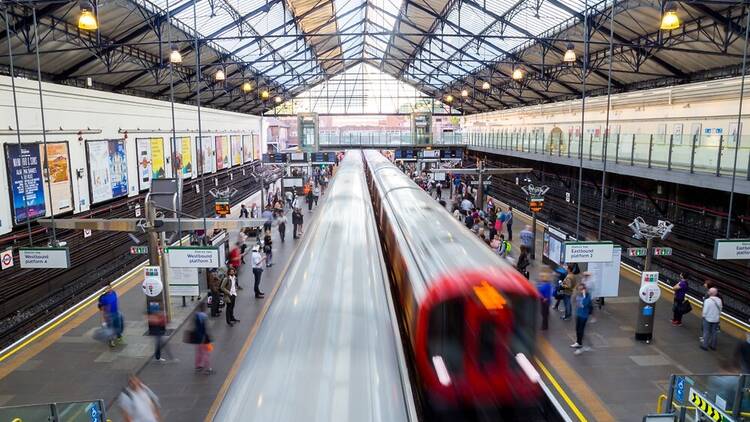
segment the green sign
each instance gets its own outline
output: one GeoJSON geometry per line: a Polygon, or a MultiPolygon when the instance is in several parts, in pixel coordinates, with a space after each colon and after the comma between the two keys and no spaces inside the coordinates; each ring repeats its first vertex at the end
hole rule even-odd
{"type": "Polygon", "coordinates": [[[647,248],[643,247],[638,247],[640,248],[627,248],[627,252],[629,257],[639,257],[646,256],[647,254],[647,248]]]}
{"type": "Polygon", "coordinates": [[[148,247],[146,246],[131,246],[130,249],[130,253],[131,255],[148,254],[148,247]]]}
{"type": "Polygon", "coordinates": [[[653,250],[653,255],[656,256],[671,256],[672,254],[672,248],[666,247],[654,247],[653,250]]]}

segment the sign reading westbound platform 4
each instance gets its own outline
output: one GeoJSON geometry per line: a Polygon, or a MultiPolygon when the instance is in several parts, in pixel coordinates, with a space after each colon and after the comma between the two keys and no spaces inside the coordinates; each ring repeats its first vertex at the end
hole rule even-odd
{"type": "Polygon", "coordinates": [[[166,249],[168,257],[169,266],[177,268],[219,268],[221,265],[219,257],[219,250],[215,247],[171,247],[166,249]]]}
{"type": "Polygon", "coordinates": [[[565,242],[563,246],[564,250],[563,254],[565,263],[607,262],[612,261],[612,251],[614,246],[612,242],[565,242]]]}
{"type": "Polygon", "coordinates": [[[689,400],[696,408],[699,411],[707,416],[712,420],[716,422],[733,422],[733,420],[722,411],[700,394],[691,388],[689,396],[689,400]]]}
{"type": "Polygon", "coordinates": [[[58,247],[56,248],[48,247],[42,248],[19,248],[19,259],[21,268],[53,268],[62,269],[69,268],[70,261],[69,258],[69,252],[67,247],[58,247]]]}
{"type": "Polygon", "coordinates": [[[750,239],[716,239],[715,242],[714,255],[714,259],[718,260],[737,259],[750,259],[750,239]]]}

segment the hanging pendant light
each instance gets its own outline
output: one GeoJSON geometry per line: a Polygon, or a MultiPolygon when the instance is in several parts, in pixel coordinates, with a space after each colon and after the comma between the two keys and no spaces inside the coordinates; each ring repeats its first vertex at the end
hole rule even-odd
{"type": "Polygon", "coordinates": [[[482,89],[486,91],[487,89],[488,91],[491,87],[490,83],[486,81],[482,84],[482,89]]]}
{"type": "Polygon", "coordinates": [[[461,92],[461,96],[465,98],[468,97],[469,93],[467,89],[463,89],[461,92]]]}
{"type": "Polygon", "coordinates": [[[215,73],[214,78],[217,81],[224,81],[226,78],[224,71],[221,69],[220,69],[215,73]]]}
{"type": "Polygon", "coordinates": [[[89,31],[93,31],[98,29],[98,24],[97,19],[94,13],[94,9],[92,3],[87,0],[80,0],[79,5],[80,13],[78,21],[78,28],[89,31]]]}
{"type": "Polygon", "coordinates": [[[523,79],[524,75],[523,71],[519,68],[517,68],[513,71],[512,75],[512,79],[519,81],[522,79],[523,79]]]}
{"type": "Polygon", "coordinates": [[[577,56],[574,49],[574,45],[573,44],[569,42],[566,47],[566,52],[564,53],[563,62],[568,63],[573,63],[577,60],[577,56]]]}
{"type": "Polygon", "coordinates": [[[274,100],[276,104],[280,104],[282,102],[282,98],[280,96],[276,96],[274,99],[274,100]]]}
{"type": "Polygon", "coordinates": [[[445,96],[444,99],[446,103],[451,103],[453,101],[454,97],[451,95],[449,94],[445,96]]]}
{"type": "Polygon", "coordinates": [[[680,22],[679,18],[677,14],[677,9],[676,5],[672,2],[668,2],[665,6],[663,15],[661,21],[660,30],[674,30],[680,28],[680,22]]]}
{"type": "Polygon", "coordinates": [[[252,85],[248,82],[244,82],[241,88],[244,93],[250,93],[253,89],[252,85]]]}
{"type": "Polygon", "coordinates": [[[177,48],[173,47],[169,56],[169,62],[173,64],[181,64],[182,62],[182,58],[181,54],[177,48]]]}
{"type": "Polygon", "coordinates": [[[268,100],[270,98],[270,94],[269,91],[265,90],[263,90],[260,95],[263,100],[268,100]]]}

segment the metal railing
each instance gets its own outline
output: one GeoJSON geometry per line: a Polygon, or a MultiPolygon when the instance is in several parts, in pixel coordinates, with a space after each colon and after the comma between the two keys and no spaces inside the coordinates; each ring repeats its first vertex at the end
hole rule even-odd
{"type": "Polygon", "coordinates": [[[735,421],[750,421],[750,375],[699,374],[697,375],[671,375],[667,394],[659,397],[657,403],[657,413],[676,413],[678,422],[699,422],[702,413],[696,404],[696,401],[703,407],[703,412],[707,409],[715,409],[730,417],[735,421]],[[700,400],[693,401],[692,397],[695,392],[700,396],[700,400]]]}
{"type": "Polygon", "coordinates": [[[50,422],[78,422],[82,421],[91,422],[102,422],[107,421],[105,413],[105,408],[103,400],[96,400],[94,401],[69,402],[36,404],[6,407],[0,407],[0,421],[17,422],[37,422],[41,421],[50,422]]]}
{"type": "MultiPolygon", "coordinates": [[[[607,142],[606,158],[610,163],[685,171],[692,173],[707,173],[719,176],[732,175],[737,137],[733,135],[717,134],[706,135],[644,134],[612,134],[607,142]]],[[[520,152],[537,155],[563,157],[577,159],[582,155],[584,160],[595,161],[602,161],[605,154],[603,134],[588,133],[581,139],[580,135],[573,134],[552,136],[541,132],[529,133],[505,133],[489,131],[485,132],[464,132],[461,137],[466,146],[520,152]]],[[[737,154],[737,175],[750,181],[750,137],[742,136],[739,150],[737,154]]]]}

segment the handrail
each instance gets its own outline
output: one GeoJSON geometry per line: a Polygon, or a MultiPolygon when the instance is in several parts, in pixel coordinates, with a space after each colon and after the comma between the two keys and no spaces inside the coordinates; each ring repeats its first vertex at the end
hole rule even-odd
{"type": "MultiPolygon", "coordinates": [[[[660,394],[658,398],[657,403],[656,413],[662,413],[663,403],[667,400],[667,396],[664,394],[660,394]]],[[[696,406],[684,406],[672,400],[672,406],[677,410],[681,410],[683,407],[687,410],[696,410],[696,406]]],[[[741,412],[739,416],[746,417],[750,417],[750,412],[741,412]]]]}

